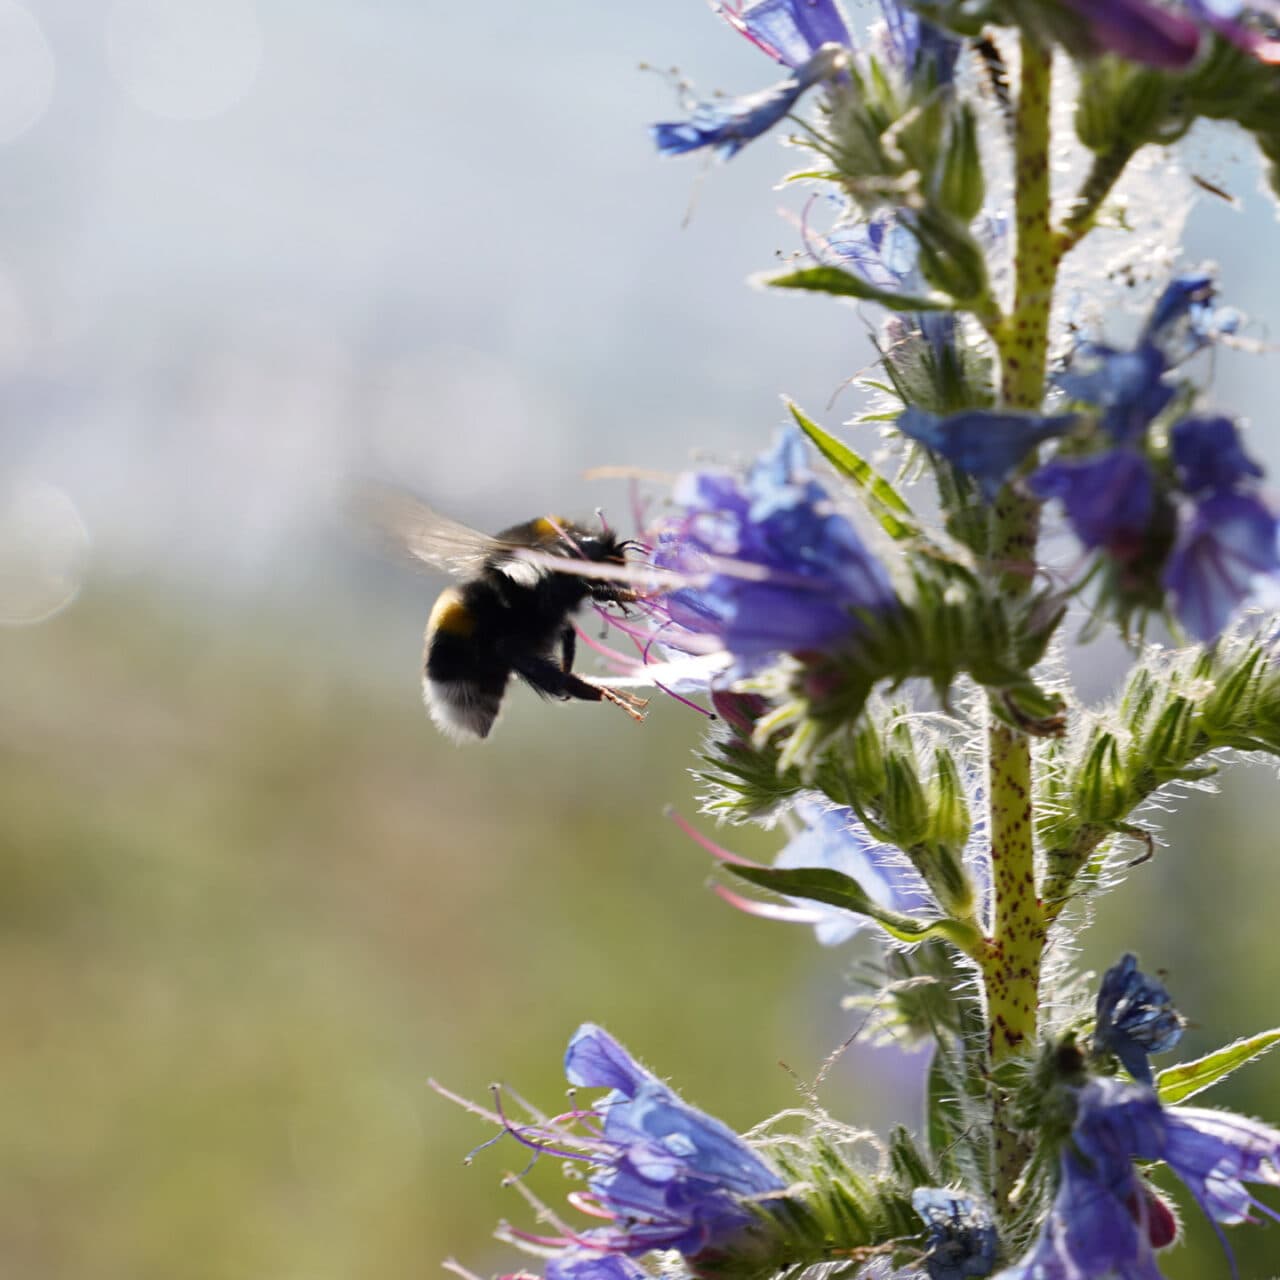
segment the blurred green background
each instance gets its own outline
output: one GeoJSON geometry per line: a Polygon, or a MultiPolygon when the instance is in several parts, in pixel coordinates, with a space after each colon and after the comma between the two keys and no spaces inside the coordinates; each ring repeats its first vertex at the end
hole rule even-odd
{"type": "MultiPolygon", "coordinates": [[[[820,950],[809,932],[742,917],[705,892],[706,859],[661,815],[665,801],[687,802],[695,717],[669,702],[641,729],[605,708],[547,706],[516,694],[491,744],[456,750],[437,737],[418,708],[409,626],[403,663],[365,662],[333,641],[350,620],[258,611],[216,616],[114,583],[40,628],[0,632],[0,847],[4,850],[0,982],[7,1030],[0,1060],[0,1271],[55,1280],[428,1276],[452,1253],[481,1274],[518,1265],[520,1255],[487,1239],[500,1215],[533,1226],[526,1208],[499,1180],[525,1157],[502,1145],[461,1164],[487,1130],[428,1091],[428,1075],[481,1100],[495,1078],[552,1107],[564,1092],[559,1056],[580,1020],[601,1020],[691,1098],[744,1129],[797,1099],[780,1059],[806,1080],[859,1022],[837,1006],[862,947],[820,950]]],[[[1174,843],[1102,904],[1081,960],[1103,966],[1127,946],[1162,968],[1192,1024],[1186,1055],[1277,1021],[1271,771],[1233,773],[1221,798],[1189,802],[1169,828],[1174,843]]],[[[919,1061],[855,1047],[832,1075],[822,1096],[834,1113],[856,1124],[915,1119],[919,1061]]],[[[1275,1119],[1275,1063],[1260,1063],[1221,1090],[1221,1102],[1275,1119]]],[[[1193,1245],[1166,1263],[1171,1277],[1226,1275],[1216,1243],[1192,1215],[1193,1245]]],[[[1234,1232],[1244,1278],[1274,1275],[1275,1231],[1234,1232]]],[[[735,830],[724,841],[763,854],[777,840],[735,830]]]]}
{"type": "MultiPolygon", "coordinates": [[[[486,1129],[428,1091],[428,1075],[476,1098],[497,1078],[550,1105],[562,1096],[561,1051],[580,1020],[601,1020],[691,1099],[743,1129],[793,1101],[824,1060],[858,1025],[838,1004],[868,947],[821,951],[808,933],[739,916],[706,892],[707,860],[662,815],[668,801],[692,812],[688,771],[701,722],[664,701],[641,729],[608,708],[547,706],[517,692],[492,742],[467,751],[443,743],[422,714],[417,679],[421,627],[437,583],[376,563],[341,521],[351,477],[373,472],[416,488],[453,514],[490,528],[543,511],[626,510],[625,492],[580,479],[596,463],[679,469],[694,446],[725,455],[758,449],[777,420],[780,389],[818,410],[873,353],[857,313],[763,296],[741,281],[797,239],[768,190],[788,160],[764,143],[722,168],[656,164],[641,126],[672,111],[670,88],[635,65],[679,58],[706,88],[763,85],[771,68],[691,0],[632,6],[423,6],[419,0],[112,0],[0,3],[0,618],[30,617],[32,580],[75,602],[39,625],[0,627],[0,1000],[0,1276],[58,1280],[376,1280],[433,1275],[449,1253],[483,1276],[521,1262],[488,1236],[500,1215],[530,1221],[502,1176],[521,1156],[501,1146],[462,1166],[486,1129]]],[[[1193,797],[1165,827],[1171,844],[1100,906],[1080,962],[1099,968],[1134,947],[1193,1017],[1186,1055],[1279,1021],[1273,769],[1235,771],[1218,798],[1193,797]]],[[[1194,138],[1187,165],[1243,197],[1239,211],[1209,200],[1193,219],[1188,260],[1220,256],[1226,297],[1256,317],[1248,333],[1265,344],[1275,310],[1274,219],[1248,164],[1216,135],[1194,138]]],[[[851,1124],[916,1118],[921,1060],[855,1045],[829,1077],[825,1102],[851,1124]]],[[[1267,423],[1275,362],[1220,353],[1216,403],[1267,423]]],[[[1278,1122],[1276,1063],[1260,1063],[1221,1090],[1221,1102],[1278,1122]]],[[[1163,1265],[1174,1280],[1227,1274],[1215,1241],[1191,1215],[1191,1244],[1163,1265]]],[[[1243,1280],[1280,1275],[1277,1232],[1235,1232],[1243,1280]]],[[[1107,688],[1117,653],[1087,660],[1090,690],[1107,688]]],[[[767,856],[776,839],[734,831],[725,842],[767,856]]],[[[1255,429],[1254,451],[1280,464],[1277,439],[1255,429]]],[[[823,413],[832,425],[857,407],[848,398],[823,413]]]]}

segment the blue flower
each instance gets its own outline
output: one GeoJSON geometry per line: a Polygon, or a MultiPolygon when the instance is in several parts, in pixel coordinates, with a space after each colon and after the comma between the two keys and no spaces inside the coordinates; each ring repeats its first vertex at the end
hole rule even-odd
{"type": "Polygon", "coordinates": [[[1060,1186],[1040,1237],[1017,1265],[1001,1273],[997,1280],[1087,1280],[1103,1276],[1124,1280],[1159,1280],[1153,1249],[1172,1242],[1169,1211],[1150,1194],[1133,1161],[1165,1161],[1216,1227],[1253,1220],[1254,1211],[1280,1218],[1252,1195],[1245,1183],[1280,1185],[1280,1132],[1246,1118],[1200,1108],[1164,1107],[1151,1087],[1098,1077],[1076,1091],[1076,1118],[1069,1143],[1062,1153],[1060,1186]]]}
{"type": "Polygon", "coordinates": [[[1070,368],[1054,377],[1053,382],[1072,399],[1100,407],[1102,425],[1117,443],[1134,443],[1175,397],[1175,389],[1163,382],[1167,372],[1237,326],[1239,317],[1231,308],[1214,307],[1214,279],[1208,272],[1193,272],[1177,276],[1160,294],[1132,351],[1093,343],[1082,344],[1073,355],[1070,368]]]}
{"type": "Polygon", "coordinates": [[[1259,578],[1280,572],[1277,535],[1280,531],[1275,514],[1255,495],[1237,492],[1216,492],[1196,505],[1192,517],[1182,525],[1163,574],[1163,583],[1173,596],[1176,616],[1189,634],[1208,644],[1221,633],[1236,608],[1253,593],[1259,578]]]}
{"type": "Polygon", "coordinates": [[[1126,1197],[1134,1195],[1127,1185],[1123,1197],[1096,1176],[1096,1172],[1069,1152],[1062,1157],[1058,1190],[1039,1237],[1018,1263],[999,1273],[995,1280],[1144,1280],[1162,1280],[1148,1235],[1141,1230],[1126,1197]]]}
{"type": "Polygon", "coordinates": [[[910,74],[918,72],[929,75],[935,84],[948,84],[953,80],[956,63],[963,45],[962,41],[894,0],[880,0],[889,47],[895,61],[910,74]]]}
{"type": "MultiPolygon", "coordinates": [[[[744,480],[728,472],[698,472],[681,478],[674,495],[686,513],[657,530],[653,564],[703,581],[701,585],[676,589],[663,599],[669,621],[687,632],[713,637],[742,664],[751,665],[779,653],[830,649],[853,640],[863,629],[858,612],[884,613],[898,604],[886,571],[805,466],[805,441],[798,431],[788,427],[773,449],[758,459],[744,480]]],[[[681,649],[680,635],[664,630],[662,643],[681,649]]]]}
{"type": "MultiPolygon", "coordinates": [[[[773,863],[776,868],[829,868],[854,878],[878,905],[906,914],[925,908],[936,909],[919,874],[888,846],[876,841],[847,806],[828,807],[811,798],[798,801],[794,811],[804,826],[780,852],[773,863]]],[[[803,907],[812,910],[815,934],[820,945],[833,946],[845,942],[870,923],[867,918],[845,910],[805,900],[803,907]]]]}
{"type": "Polygon", "coordinates": [[[919,1187],[912,1193],[912,1205],[928,1226],[924,1263],[929,1280],[962,1280],[990,1275],[999,1250],[999,1239],[989,1211],[968,1195],[947,1189],[919,1187]]]}
{"type": "Polygon", "coordinates": [[[904,435],[943,457],[959,470],[977,479],[986,498],[992,500],[1008,477],[1039,444],[1070,431],[1079,420],[1075,415],[1042,416],[1027,414],[974,410],[943,417],[909,405],[897,418],[896,427],[904,435]]]}
{"type": "Polygon", "coordinates": [[[1055,376],[1053,381],[1070,399],[1093,405],[1102,410],[1101,424],[1117,443],[1131,443],[1143,435],[1150,424],[1168,405],[1177,393],[1162,380],[1169,366],[1163,354],[1154,344],[1147,343],[1132,351],[1119,350],[1100,344],[1084,344],[1074,354],[1071,368],[1055,376]]]}
{"type": "Polygon", "coordinates": [[[1135,955],[1127,954],[1104,974],[1097,998],[1095,1029],[1093,1039],[1096,1049],[1116,1055],[1135,1081],[1151,1085],[1153,1077],[1147,1055],[1170,1050],[1181,1038],[1184,1024],[1163,984],[1140,971],[1135,955]]]}
{"type": "Polygon", "coordinates": [[[1263,474],[1262,468],[1243,451],[1237,426],[1225,416],[1189,417],[1178,422],[1171,430],[1172,455],[1182,490],[1192,496],[1231,491],[1249,478],[1260,478],[1263,474]]]}
{"type": "Polygon", "coordinates": [[[835,44],[850,49],[855,45],[852,32],[837,0],[749,0],[744,4],[727,0],[716,7],[731,24],[767,54],[787,66],[797,69],[825,44],[835,44]]]}
{"type": "MultiPolygon", "coordinates": [[[[651,1250],[673,1249],[689,1257],[727,1245],[757,1220],[742,1200],[764,1201],[784,1191],[785,1184],[751,1148],[724,1124],[686,1103],[597,1025],[585,1024],[573,1035],[565,1057],[565,1074],[573,1085],[611,1090],[593,1109],[600,1120],[599,1137],[593,1145],[588,1186],[599,1211],[613,1219],[613,1226],[584,1234],[579,1242],[600,1252],[639,1256],[651,1250]]],[[[614,1275],[599,1280],[626,1280],[614,1275]]]]}
{"type": "Polygon", "coordinates": [[[696,104],[688,121],[659,123],[651,126],[651,133],[660,154],[675,155],[711,146],[722,160],[730,159],[748,142],[772,128],[788,115],[804,92],[839,73],[848,63],[848,52],[837,44],[822,46],[787,78],[767,90],[732,98],[704,100],[696,104]]]}
{"type": "Polygon", "coordinates": [[[1059,499],[1063,504],[1067,518],[1078,539],[1088,548],[1105,548],[1118,559],[1129,559],[1141,546],[1153,512],[1154,488],[1151,470],[1145,458],[1134,449],[1120,448],[1080,461],[1052,461],[1032,474],[1027,481],[1032,492],[1044,499],[1059,499]]]}
{"type": "Polygon", "coordinates": [[[1186,272],[1174,278],[1156,301],[1140,339],[1140,345],[1151,345],[1160,351],[1169,367],[1185,361],[1220,337],[1235,332],[1241,317],[1233,308],[1214,305],[1216,286],[1213,274],[1206,271],[1186,272]]]}
{"type": "Polygon", "coordinates": [[[616,1254],[602,1254],[585,1250],[569,1250],[550,1259],[545,1267],[544,1280],[652,1280],[651,1274],[628,1256],[616,1254]]]}
{"type": "MultiPolygon", "coordinates": [[[[848,806],[832,806],[818,793],[801,795],[793,804],[789,816],[795,819],[795,833],[774,859],[775,869],[822,868],[835,870],[856,880],[878,906],[902,913],[937,908],[920,875],[894,848],[876,840],[848,806]]],[[[772,920],[813,926],[818,943],[830,947],[843,943],[872,923],[868,916],[809,900],[791,899],[784,905],[747,897],[720,883],[712,887],[721,898],[745,913],[772,920]]],[[[725,865],[759,865],[715,843],[675,812],[669,814],[678,827],[701,847],[725,865]]]]}

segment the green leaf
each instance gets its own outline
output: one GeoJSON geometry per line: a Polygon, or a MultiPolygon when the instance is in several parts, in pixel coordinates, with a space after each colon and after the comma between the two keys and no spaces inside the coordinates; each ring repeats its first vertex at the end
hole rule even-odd
{"type": "Polygon", "coordinates": [[[1156,1075],[1156,1088],[1162,1103],[1171,1104],[1182,1102],[1207,1089],[1236,1070],[1266,1053],[1280,1041],[1280,1029],[1272,1029],[1227,1045],[1199,1059],[1167,1068],[1156,1075]]]}
{"type": "Polygon", "coordinates": [[[901,294],[874,286],[860,277],[836,267],[820,266],[774,276],[762,275],[755,277],[755,282],[770,287],[819,292],[877,302],[894,311],[913,312],[952,311],[956,309],[953,301],[941,295],[918,296],[901,294]]]}
{"type": "Polygon", "coordinates": [[[725,869],[751,883],[784,896],[796,897],[855,912],[873,919],[893,937],[906,943],[917,943],[931,937],[942,937],[969,955],[976,954],[982,942],[977,929],[965,923],[945,918],[923,920],[884,908],[875,903],[855,879],[831,868],[778,869],[751,865],[728,864],[725,869]]]}
{"type": "Polygon", "coordinates": [[[956,1176],[951,1156],[951,1149],[964,1128],[964,1109],[960,1100],[953,1067],[947,1051],[942,1044],[937,1044],[928,1073],[926,1103],[927,1131],[930,1154],[945,1176],[956,1176]]]}
{"type": "Polygon", "coordinates": [[[880,522],[893,537],[900,539],[919,532],[910,506],[891,483],[884,478],[874,467],[848,446],[831,435],[806,415],[794,402],[787,400],[786,404],[796,423],[836,471],[859,487],[883,509],[879,516],[880,522]],[[894,518],[903,515],[910,523],[894,518]]]}

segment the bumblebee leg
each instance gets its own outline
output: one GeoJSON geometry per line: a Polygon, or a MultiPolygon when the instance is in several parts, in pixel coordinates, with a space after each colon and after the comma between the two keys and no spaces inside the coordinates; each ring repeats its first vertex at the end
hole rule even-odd
{"type": "Polygon", "coordinates": [[[572,671],[576,654],[576,634],[572,626],[567,626],[562,633],[561,640],[561,671],[567,674],[572,671]]]}
{"type": "Polygon", "coordinates": [[[536,690],[548,696],[589,701],[608,701],[620,707],[635,720],[644,720],[643,709],[648,702],[630,694],[589,683],[569,671],[562,670],[553,662],[544,658],[524,654],[511,658],[512,669],[536,690]]]}

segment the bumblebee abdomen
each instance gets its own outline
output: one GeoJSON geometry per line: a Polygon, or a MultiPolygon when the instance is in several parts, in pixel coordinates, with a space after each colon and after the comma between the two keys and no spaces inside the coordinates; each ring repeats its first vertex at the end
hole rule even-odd
{"type": "Polygon", "coordinates": [[[470,599],[477,593],[451,587],[442,592],[432,610],[426,629],[424,648],[423,696],[428,711],[437,728],[456,741],[487,737],[499,713],[511,669],[492,652],[491,621],[486,617],[482,599],[470,599]]]}

